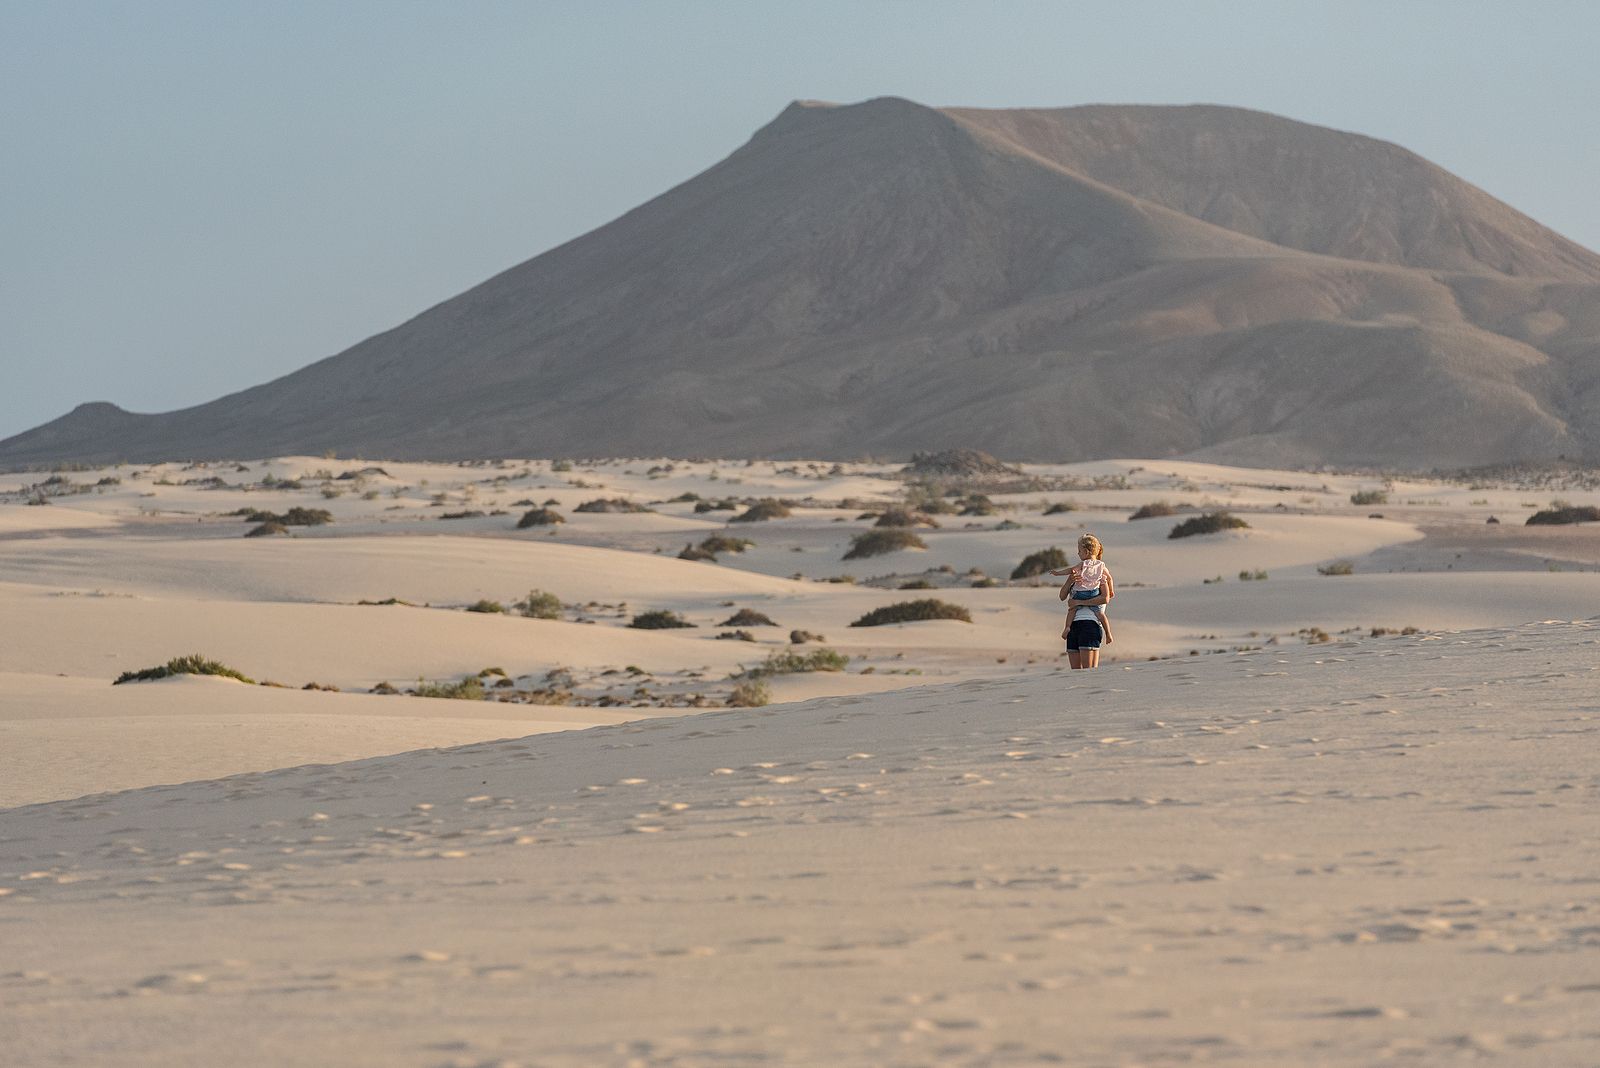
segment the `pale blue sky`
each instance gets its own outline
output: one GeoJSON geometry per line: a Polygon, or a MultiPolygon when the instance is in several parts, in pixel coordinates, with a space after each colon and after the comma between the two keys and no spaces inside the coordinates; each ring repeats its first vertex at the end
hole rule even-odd
{"type": "Polygon", "coordinates": [[[1189,0],[1166,2],[876,2],[868,0],[551,3],[258,0],[254,2],[0,0],[0,438],[96,399],[141,411],[173,410],[267,380],[329,355],[607,220],[719,160],[796,97],[854,101],[890,93],[933,105],[1064,106],[1093,102],[1216,103],[1250,107],[1392,140],[1415,150],[1581,243],[1600,250],[1599,3],[1568,2],[1189,0]]]}

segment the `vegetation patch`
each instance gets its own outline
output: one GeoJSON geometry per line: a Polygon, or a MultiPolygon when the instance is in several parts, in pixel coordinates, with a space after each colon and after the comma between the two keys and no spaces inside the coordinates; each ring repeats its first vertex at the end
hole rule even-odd
{"type": "Polygon", "coordinates": [[[411,695],[420,697],[467,700],[484,700],[486,695],[481,680],[476,676],[471,676],[455,682],[430,682],[419,679],[415,687],[407,691],[411,695]]]}
{"type": "Polygon", "coordinates": [[[1589,506],[1575,506],[1557,500],[1549,509],[1538,512],[1528,518],[1525,525],[1563,525],[1590,522],[1600,522],[1600,508],[1589,506]]]}
{"type": "Polygon", "coordinates": [[[930,598],[896,603],[875,609],[851,623],[850,627],[867,627],[930,620],[956,620],[972,623],[971,615],[965,608],[935,599],[930,598]]]}
{"type": "Polygon", "coordinates": [[[275,535],[287,535],[289,532],[287,527],[281,523],[274,521],[262,523],[246,532],[245,537],[259,537],[275,535]]]}
{"type": "Polygon", "coordinates": [[[507,610],[503,604],[497,601],[482,599],[466,607],[466,611],[478,613],[497,614],[504,614],[507,610]]]}
{"type": "Polygon", "coordinates": [[[756,637],[748,630],[738,629],[740,630],[724,631],[715,635],[716,640],[737,640],[749,642],[753,642],[757,641],[756,637]]]}
{"type": "Polygon", "coordinates": [[[755,542],[748,539],[719,535],[708,536],[699,543],[698,549],[708,554],[725,553],[741,553],[755,546],[755,542]]]}
{"type": "Polygon", "coordinates": [[[1010,578],[1014,580],[1036,577],[1049,571],[1070,567],[1072,562],[1063,550],[1053,546],[1030,554],[1023,559],[1011,573],[1010,578]]]}
{"type": "Polygon", "coordinates": [[[792,644],[804,644],[810,642],[822,642],[826,640],[824,636],[820,634],[801,629],[796,629],[791,631],[789,639],[792,644]]]}
{"type": "Polygon", "coordinates": [[[646,513],[654,511],[646,506],[621,498],[600,498],[579,504],[574,510],[580,513],[646,513]]]}
{"type": "Polygon", "coordinates": [[[776,675],[815,672],[841,672],[849,665],[849,655],[824,647],[802,654],[788,650],[772,653],[760,664],[743,672],[745,678],[761,678],[776,675]]]}
{"type": "Polygon", "coordinates": [[[255,684],[253,680],[232,668],[197,653],[170,659],[166,664],[137,671],[124,672],[114,681],[113,685],[137,681],[145,681],[185,674],[209,675],[232,678],[248,684],[255,684]]]}
{"type": "Polygon", "coordinates": [[[878,516],[874,525],[881,528],[907,528],[917,526],[936,528],[940,525],[932,516],[902,508],[895,507],[886,510],[878,516]]]}
{"type": "Polygon", "coordinates": [[[463,510],[463,511],[443,513],[437,517],[442,520],[453,520],[477,518],[483,517],[487,514],[481,510],[463,510]]]}
{"type": "Polygon", "coordinates": [[[1353,563],[1347,560],[1339,560],[1317,568],[1318,574],[1326,576],[1347,576],[1353,574],[1353,563]]]}
{"type": "Polygon", "coordinates": [[[741,608],[726,620],[717,625],[722,626],[744,627],[749,626],[777,626],[778,624],[765,614],[748,608],[741,608]]]}
{"type": "Polygon", "coordinates": [[[713,553],[689,543],[677,554],[677,558],[683,560],[716,563],[716,557],[713,553]]]}
{"type": "Polygon", "coordinates": [[[764,498],[752,505],[744,512],[731,518],[729,522],[757,522],[788,517],[792,515],[792,511],[788,505],[774,498],[764,498]]]}
{"type": "Polygon", "coordinates": [[[1387,492],[1379,490],[1363,490],[1355,493],[1350,496],[1351,505],[1366,506],[1386,504],[1388,500],[1387,492]]]}
{"type": "Polygon", "coordinates": [[[1047,516],[1071,512],[1078,510],[1078,506],[1072,502],[1053,502],[1044,510],[1043,515],[1047,516]]]}
{"type": "Polygon", "coordinates": [[[669,610],[652,610],[635,615],[627,627],[635,629],[673,629],[692,628],[697,626],[689,622],[677,613],[669,610]]]}
{"type": "Polygon", "coordinates": [[[844,556],[844,560],[867,558],[907,549],[926,549],[926,545],[919,536],[909,529],[901,528],[875,528],[856,535],[852,538],[851,547],[844,556]]]}
{"type": "Polygon", "coordinates": [[[524,529],[539,526],[550,526],[566,522],[564,516],[548,507],[541,507],[526,512],[517,523],[517,529],[524,529]]]}
{"type": "Polygon", "coordinates": [[[1205,513],[1179,523],[1168,533],[1169,540],[1199,535],[1211,534],[1233,529],[1249,529],[1249,523],[1225,511],[1205,513]]]}
{"type": "Polygon", "coordinates": [[[720,500],[697,500],[693,510],[697,514],[702,514],[714,511],[736,511],[739,506],[737,502],[730,498],[724,498],[720,500]]]}
{"type": "Polygon", "coordinates": [[[746,679],[735,686],[726,703],[731,707],[761,707],[770,703],[771,699],[770,687],[764,679],[746,679]]]}
{"type": "Polygon", "coordinates": [[[931,453],[914,453],[911,461],[901,472],[905,475],[919,477],[962,477],[966,478],[979,477],[1013,476],[1022,474],[1020,468],[1003,462],[988,453],[971,449],[948,449],[931,453]]]}
{"type": "Polygon", "coordinates": [[[1166,501],[1157,501],[1141,505],[1129,517],[1129,521],[1134,521],[1149,518],[1170,516],[1176,514],[1177,509],[1166,501]]]}
{"type": "Polygon", "coordinates": [[[534,588],[522,599],[512,605],[522,617],[555,620],[562,618],[562,605],[558,597],[551,593],[534,588]]]}

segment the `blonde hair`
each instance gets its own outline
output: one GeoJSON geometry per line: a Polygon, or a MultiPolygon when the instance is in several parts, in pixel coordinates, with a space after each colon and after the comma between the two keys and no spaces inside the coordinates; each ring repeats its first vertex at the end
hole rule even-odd
{"type": "Polygon", "coordinates": [[[1085,533],[1078,538],[1077,545],[1080,552],[1088,550],[1092,559],[1100,559],[1103,554],[1103,547],[1099,539],[1091,534],[1085,533]]]}

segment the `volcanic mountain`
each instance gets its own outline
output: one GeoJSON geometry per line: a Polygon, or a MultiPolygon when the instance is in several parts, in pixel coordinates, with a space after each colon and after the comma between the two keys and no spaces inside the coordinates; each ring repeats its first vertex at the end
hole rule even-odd
{"type": "Polygon", "coordinates": [[[1245,464],[1434,467],[1565,456],[1600,459],[1600,257],[1394,144],[1227,107],[1096,106],[1048,110],[936,109],[889,97],[848,106],[797,101],[721,163],[598,229],[510,269],[388,331],[287,376],[194,408],[148,416],[96,403],[0,443],[0,463],[338,453],[391,458],[644,455],[892,457],[958,445],[1034,461],[1179,454],[1245,464]]]}

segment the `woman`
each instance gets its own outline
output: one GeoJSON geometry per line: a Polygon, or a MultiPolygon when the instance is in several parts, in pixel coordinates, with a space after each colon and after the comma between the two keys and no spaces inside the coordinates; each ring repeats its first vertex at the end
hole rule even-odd
{"type": "MultiPolygon", "coordinates": [[[[1114,581],[1109,569],[1104,569],[1099,592],[1091,597],[1073,596],[1074,583],[1070,581],[1061,587],[1059,599],[1070,602],[1068,627],[1066,635],[1069,665],[1074,670],[1098,667],[1100,646],[1109,638],[1097,616],[1114,595],[1114,581]]],[[[1095,536],[1085,533],[1078,540],[1078,555],[1082,561],[1099,561],[1103,554],[1103,546],[1095,536]]]]}

